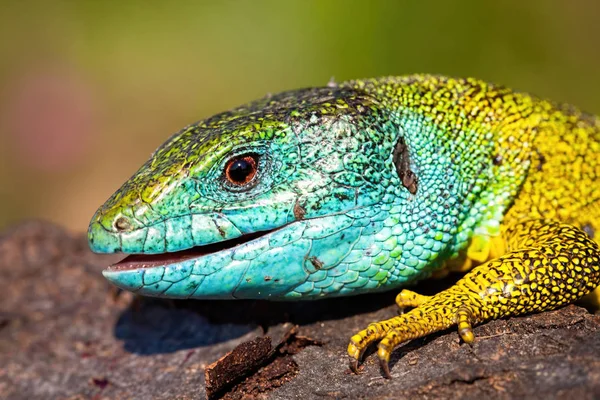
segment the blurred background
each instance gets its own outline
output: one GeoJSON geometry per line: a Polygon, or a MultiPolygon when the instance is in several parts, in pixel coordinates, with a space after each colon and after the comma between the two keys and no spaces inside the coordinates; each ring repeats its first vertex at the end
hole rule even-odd
{"type": "Polygon", "coordinates": [[[540,0],[491,2],[302,0],[290,1],[160,1],[156,0],[102,1],[14,1],[0,0],[0,229],[25,218],[41,217],[82,232],[96,208],[133,173],[168,136],[190,123],[272,92],[325,84],[334,76],[336,80],[422,72],[478,77],[559,101],[572,103],[591,113],[600,114],[600,4],[597,0],[563,1],[540,0]]]}

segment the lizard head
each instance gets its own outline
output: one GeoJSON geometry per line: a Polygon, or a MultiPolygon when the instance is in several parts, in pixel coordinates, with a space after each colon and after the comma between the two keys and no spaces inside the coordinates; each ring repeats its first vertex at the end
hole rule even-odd
{"type": "MultiPolygon", "coordinates": [[[[146,295],[180,298],[292,298],[347,294],[380,288],[391,278],[390,272],[402,255],[399,237],[403,231],[392,232],[392,225],[401,222],[398,214],[390,220],[390,210],[394,201],[410,202],[410,194],[399,179],[397,146],[398,126],[372,96],[354,88],[326,87],[282,93],[221,114],[189,126],[173,136],[96,212],[88,228],[89,244],[93,251],[103,253],[123,252],[131,255],[106,269],[103,275],[117,286],[146,295]]],[[[407,224],[424,217],[421,213],[406,218],[407,224]]],[[[421,264],[431,261],[424,257],[421,264]]]]}

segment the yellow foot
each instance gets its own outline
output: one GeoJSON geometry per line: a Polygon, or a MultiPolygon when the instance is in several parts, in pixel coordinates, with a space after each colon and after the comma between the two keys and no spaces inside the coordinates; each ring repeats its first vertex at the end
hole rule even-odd
{"type": "Polygon", "coordinates": [[[473,313],[468,307],[464,307],[464,306],[459,308],[456,314],[456,321],[459,335],[464,342],[470,345],[472,345],[474,341],[475,337],[472,331],[473,313]]]}
{"type": "Polygon", "coordinates": [[[368,346],[379,340],[379,345],[377,354],[384,374],[387,378],[391,377],[388,365],[391,353],[395,347],[405,342],[449,327],[461,320],[460,328],[466,333],[468,339],[473,336],[470,328],[471,314],[470,308],[461,305],[463,300],[460,296],[454,296],[449,291],[440,293],[435,296],[424,296],[408,290],[404,290],[396,297],[396,302],[400,308],[411,307],[416,307],[407,313],[397,316],[385,321],[370,324],[366,329],[353,336],[350,340],[348,351],[350,358],[350,367],[354,372],[358,372],[358,364],[368,346]],[[450,294],[455,298],[449,298],[450,294]],[[467,334],[471,332],[471,336],[467,334]]]}
{"type": "Polygon", "coordinates": [[[416,307],[406,313],[384,321],[370,324],[366,329],[351,337],[348,347],[351,368],[355,373],[366,348],[371,344],[379,341],[377,354],[386,377],[391,377],[388,365],[391,353],[399,344],[457,325],[459,335],[465,343],[472,344],[475,339],[471,326],[486,320],[554,309],[576,301],[600,285],[600,248],[586,234],[575,227],[545,220],[532,220],[517,224],[508,230],[509,244],[513,250],[503,256],[476,267],[453,286],[433,296],[423,296],[408,290],[403,291],[395,298],[399,307],[416,307]]]}
{"type": "MultiPolygon", "coordinates": [[[[381,338],[395,326],[398,316],[389,320],[371,324],[364,330],[352,337],[348,349],[348,353],[350,356],[350,367],[354,373],[358,373],[358,363],[369,344],[381,338]]],[[[395,302],[403,313],[405,308],[410,308],[417,307],[431,299],[431,296],[424,296],[404,288],[397,296],[395,302]]],[[[384,366],[384,371],[387,369],[384,366]]]]}
{"type": "Polygon", "coordinates": [[[431,299],[431,296],[425,296],[406,289],[404,289],[397,295],[395,301],[399,308],[403,310],[406,308],[412,308],[417,307],[421,304],[430,299],[431,299]]]}

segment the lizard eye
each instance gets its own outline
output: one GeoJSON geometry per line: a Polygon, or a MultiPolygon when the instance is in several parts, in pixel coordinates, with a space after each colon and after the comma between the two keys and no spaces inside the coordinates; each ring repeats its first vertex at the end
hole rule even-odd
{"type": "Polygon", "coordinates": [[[246,185],[252,181],[256,175],[257,171],[257,156],[253,154],[238,156],[228,161],[225,168],[225,177],[229,183],[238,186],[246,185]]]}

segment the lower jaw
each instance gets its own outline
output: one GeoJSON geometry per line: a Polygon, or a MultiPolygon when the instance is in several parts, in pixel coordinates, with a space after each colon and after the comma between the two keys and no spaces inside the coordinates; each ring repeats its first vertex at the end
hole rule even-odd
{"type": "Polygon", "coordinates": [[[224,299],[247,298],[270,298],[272,294],[279,298],[290,287],[281,288],[279,280],[270,283],[262,279],[256,279],[251,291],[241,289],[245,294],[241,297],[235,295],[240,286],[247,286],[250,281],[245,277],[251,265],[257,266],[249,259],[238,260],[233,258],[233,251],[242,250],[252,252],[253,248],[268,251],[268,242],[265,238],[272,230],[250,234],[231,240],[171,253],[152,255],[137,254],[131,255],[103,270],[104,277],[119,288],[146,296],[172,298],[224,299]]]}

